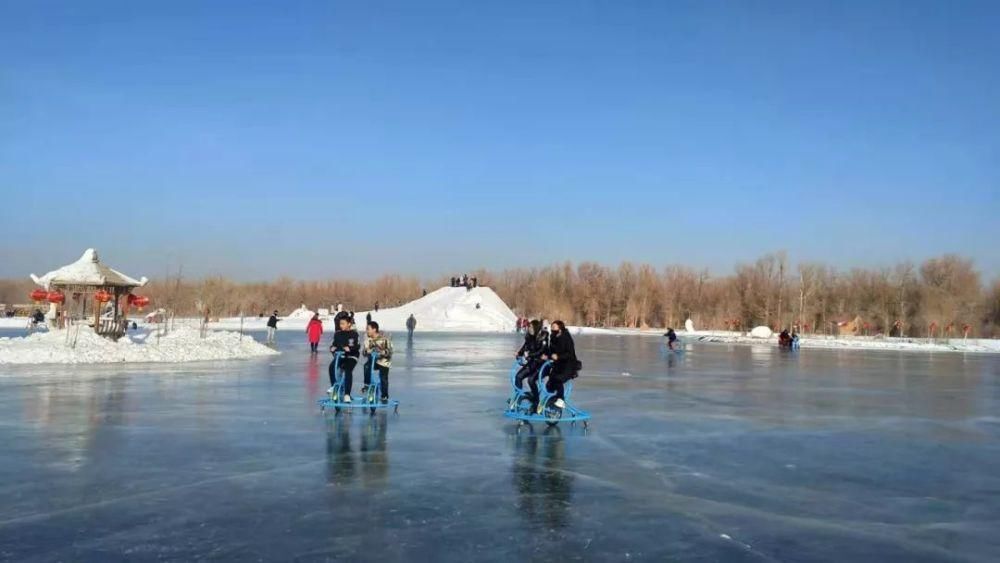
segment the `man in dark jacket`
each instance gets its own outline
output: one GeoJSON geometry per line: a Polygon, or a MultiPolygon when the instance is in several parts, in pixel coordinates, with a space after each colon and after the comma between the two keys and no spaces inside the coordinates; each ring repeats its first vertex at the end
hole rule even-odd
{"type": "Polygon", "coordinates": [[[267,322],[267,344],[275,344],[275,335],[277,324],[279,320],[277,316],[279,311],[274,310],[272,314],[269,318],[267,322]]]}
{"type": "MultiPolygon", "coordinates": [[[[344,373],[344,393],[343,402],[348,403],[352,402],[350,396],[353,380],[353,371],[358,361],[360,353],[360,340],[358,332],[353,328],[350,318],[345,315],[339,319],[336,331],[330,349],[331,353],[342,352],[342,356],[339,363],[339,369],[344,373]]],[[[336,378],[334,368],[336,362],[332,361],[329,367],[329,375],[331,386],[327,393],[332,393],[336,378]]]]}
{"type": "Polygon", "coordinates": [[[562,321],[557,320],[551,324],[548,351],[542,358],[552,360],[553,364],[549,373],[547,388],[557,396],[554,405],[558,408],[565,408],[564,389],[565,382],[576,377],[579,369],[579,365],[575,351],[575,345],[571,336],[562,321]]]}

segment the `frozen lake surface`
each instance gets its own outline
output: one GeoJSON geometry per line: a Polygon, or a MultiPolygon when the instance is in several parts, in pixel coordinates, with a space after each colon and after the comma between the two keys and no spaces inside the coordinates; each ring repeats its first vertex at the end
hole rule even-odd
{"type": "Polygon", "coordinates": [[[1000,557],[1000,363],[997,356],[816,350],[790,355],[769,347],[693,345],[684,355],[665,357],[656,338],[582,335],[575,340],[586,371],[576,382],[574,401],[594,414],[592,428],[522,429],[502,417],[515,335],[419,335],[411,346],[398,334],[390,391],[402,402],[399,415],[322,417],[315,403],[327,387],[328,354],[309,359],[303,335],[279,332],[281,356],[256,360],[178,365],[0,366],[0,561],[152,559],[510,561],[518,560],[903,561],[997,561],[1000,557]]]}

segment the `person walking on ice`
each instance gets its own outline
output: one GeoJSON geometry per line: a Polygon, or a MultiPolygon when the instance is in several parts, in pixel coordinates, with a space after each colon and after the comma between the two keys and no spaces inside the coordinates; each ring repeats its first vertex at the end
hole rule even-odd
{"type": "Polygon", "coordinates": [[[266,343],[271,345],[275,344],[275,336],[278,320],[278,311],[274,310],[272,314],[269,318],[266,325],[267,327],[267,338],[266,343]]]}
{"type": "Polygon", "coordinates": [[[318,313],[315,313],[308,323],[306,330],[307,335],[310,346],[310,350],[311,354],[318,354],[318,347],[323,331],[323,326],[318,313]]]}
{"type": "Polygon", "coordinates": [[[415,329],[417,325],[417,322],[413,314],[411,313],[408,318],[406,322],[406,326],[408,333],[408,338],[412,339],[415,329]]]}
{"type": "Polygon", "coordinates": [[[380,331],[379,323],[372,321],[367,324],[366,333],[367,338],[364,345],[364,355],[367,359],[364,369],[364,385],[362,393],[367,394],[368,388],[371,384],[372,370],[378,370],[381,388],[381,401],[387,404],[389,396],[389,383],[388,378],[393,350],[392,342],[388,335],[380,331]],[[377,361],[373,362],[372,353],[377,354],[377,361]]]}

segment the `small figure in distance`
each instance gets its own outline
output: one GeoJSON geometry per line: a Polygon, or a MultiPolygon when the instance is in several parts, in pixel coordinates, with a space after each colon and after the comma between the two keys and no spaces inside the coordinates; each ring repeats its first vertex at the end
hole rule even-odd
{"type": "Polygon", "coordinates": [[[269,318],[267,322],[267,337],[266,344],[275,344],[275,336],[277,325],[279,321],[278,316],[278,311],[274,310],[272,314],[269,318]]]}
{"type": "Polygon", "coordinates": [[[408,333],[408,338],[412,339],[414,331],[417,325],[417,322],[413,314],[411,313],[408,318],[406,322],[406,326],[408,333]]]}
{"type": "Polygon", "coordinates": [[[678,339],[677,335],[675,331],[672,327],[668,327],[667,331],[664,335],[667,339],[667,345],[670,350],[674,350],[676,347],[676,343],[678,339]]]}
{"type": "Polygon", "coordinates": [[[315,313],[308,323],[306,330],[310,347],[310,353],[314,355],[318,353],[318,347],[323,331],[323,326],[318,313],[315,313]]]}
{"type": "Polygon", "coordinates": [[[779,347],[784,348],[790,348],[792,340],[788,330],[784,328],[779,335],[778,342],[779,340],[779,347]]]}

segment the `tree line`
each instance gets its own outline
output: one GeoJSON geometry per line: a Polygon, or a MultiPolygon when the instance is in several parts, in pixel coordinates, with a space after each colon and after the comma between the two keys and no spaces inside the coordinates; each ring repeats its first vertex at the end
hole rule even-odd
{"type": "MultiPolygon", "coordinates": [[[[961,336],[966,328],[971,336],[1000,336],[1000,279],[985,285],[970,259],[948,254],[916,264],[903,262],[887,267],[840,270],[818,263],[801,263],[791,267],[784,252],[770,253],[751,263],[737,265],[731,275],[713,276],[706,270],[674,265],[659,269],[651,265],[626,262],[614,267],[591,262],[557,264],[544,267],[472,272],[484,286],[491,286],[519,316],[559,319],[575,325],[634,328],[680,326],[690,317],[699,329],[747,330],[758,325],[822,333],[836,332],[836,323],[860,318],[859,333],[916,336],[961,336]]],[[[181,316],[255,316],[276,309],[284,313],[302,304],[314,309],[342,304],[352,310],[368,310],[377,302],[384,308],[419,298],[423,290],[447,286],[447,276],[426,283],[413,276],[387,275],[369,281],[347,280],[304,281],[285,277],[268,282],[237,282],[220,276],[186,280],[179,274],[153,280],[140,291],[151,298],[155,307],[166,307],[181,316]]],[[[33,286],[28,280],[0,280],[0,303],[23,303],[33,286]]]]}

